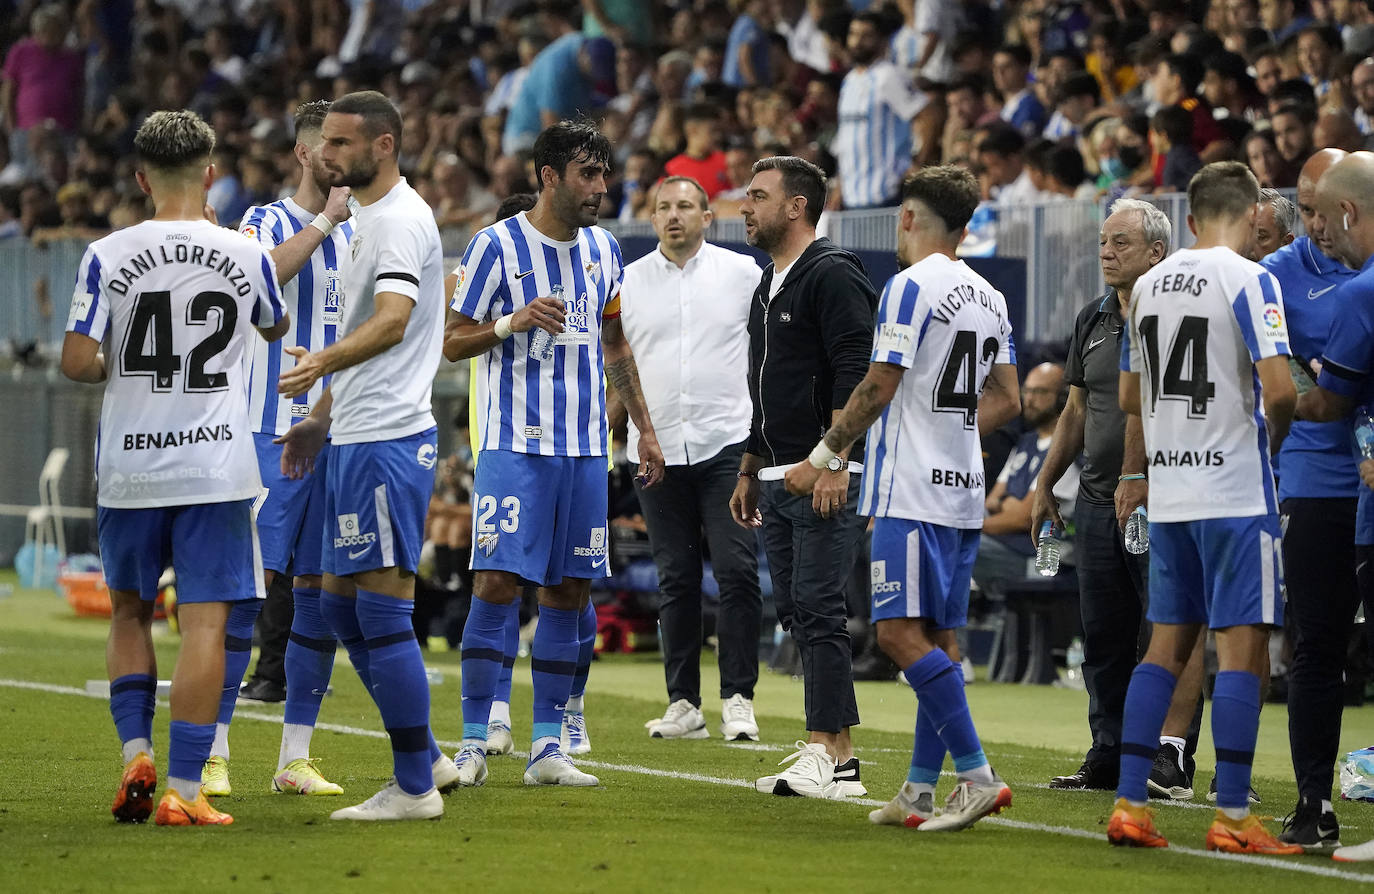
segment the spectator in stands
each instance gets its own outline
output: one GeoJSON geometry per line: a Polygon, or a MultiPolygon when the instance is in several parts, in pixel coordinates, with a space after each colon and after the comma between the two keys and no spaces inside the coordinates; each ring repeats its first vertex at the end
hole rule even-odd
{"type": "Polygon", "coordinates": [[[1077,71],[1065,78],[1057,91],[1058,97],[1054,112],[1044,131],[1045,138],[1057,141],[1076,138],[1091,111],[1099,105],[1101,95],[1097,78],[1085,71],[1077,71]]]}
{"type": "Polygon", "coordinates": [[[1339,34],[1331,26],[1311,25],[1302,30],[1297,37],[1297,55],[1303,76],[1313,88],[1319,100],[1325,97],[1330,88],[1334,62],[1343,50],[1339,34]]]}
{"type": "Polygon", "coordinates": [[[92,208],[92,191],[84,181],[73,181],[63,186],[56,194],[56,201],[60,217],[60,225],[56,227],[35,229],[30,239],[36,244],[65,239],[79,240],[87,242],[93,241],[109,233],[110,225],[107,217],[95,213],[92,208]]]}
{"type": "Polygon", "coordinates": [[[1082,154],[1074,147],[1063,145],[1051,147],[1046,159],[1046,191],[1053,196],[1074,199],[1095,199],[1096,190],[1092,183],[1088,182],[1082,154]]]}
{"type": "Polygon", "coordinates": [[[1365,58],[1356,65],[1351,76],[1353,98],[1355,103],[1354,118],[1362,133],[1367,137],[1374,135],[1374,58],[1365,58]]]}
{"type": "Polygon", "coordinates": [[[1112,790],[1118,782],[1123,710],[1127,687],[1139,653],[1147,592],[1148,560],[1126,552],[1120,531],[1130,513],[1146,501],[1144,438],[1136,421],[1129,431],[1118,400],[1119,361],[1125,311],[1136,279],[1169,254],[1171,229],[1168,218],[1157,208],[1139,199],[1118,200],[1101,228],[1099,256],[1108,291],[1085,305],[1074,322],[1065,371],[1070,390],[1039,475],[1027,529],[1033,539],[1046,519],[1064,527],[1057,509],[1057,484],[1081,452],[1085,457],[1075,506],[1077,535],[1076,554],[1084,637],[1084,679],[1090,697],[1088,717],[1093,743],[1077,772],[1052,778],[1051,788],[1112,790]]]}
{"type": "Polygon", "coordinates": [[[29,19],[33,36],[17,41],[5,56],[0,94],[0,116],[8,133],[11,163],[26,171],[31,170],[35,161],[33,148],[42,129],[51,127],[68,142],[74,138],[79,128],[84,84],[84,61],[80,52],[63,46],[70,24],[61,5],[52,3],[37,8],[29,19]]]}
{"type": "Polygon", "coordinates": [[[607,36],[618,45],[648,46],[653,40],[653,6],[637,0],[583,0],[582,6],[585,11],[582,26],[583,33],[588,37],[607,36]]]}
{"type": "Polygon", "coordinates": [[[1309,15],[1297,13],[1298,3],[1294,0],[1259,0],[1259,12],[1262,25],[1270,34],[1271,38],[1275,44],[1280,44],[1312,23],[1313,19],[1309,15]]]}
{"type": "Polygon", "coordinates": [[[1151,140],[1156,152],[1164,156],[1164,161],[1155,192],[1166,193],[1185,192],[1193,175],[1202,167],[1202,162],[1192,144],[1193,117],[1181,106],[1167,106],[1159,109],[1151,118],[1151,140]]]}
{"type": "Polygon", "coordinates": [[[985,100],[986,85],[984,79],[978,74],[960,76],[954,81],[945,95],[947,113],[942,142],[942,158],[949,163],[962,157],[961,153],[955,151],[955,143],[969,140],[974,128],[986,122],[996,115],[988,110],[985,100]]]}
{"type": "Polygon", "coordinates": [[[546,127],[580,111],[589,111],[592,103],[591,61],[583,46],[593,40],[603,41],[607,38],[585,38],[565,17],[553,16],[560,31],[557,37],[536,55],[507,118],[503,138],[503,151],[509,154],[532,147],[535,137],[546,127]]]}
{"type": "Polygon", "coordinates": [[[874,11],[857,15],[851,23],[847,48],[853,65],[842,84],[839,97],[839,123],[831,151],[837,159],[840,194],[845,208],[866,208],[896,205],[902,179],[912,162],[913,134],[919,116],[930,101],[924,94],[912,90],[907,78],[886,57],[893,25],[887,17],[874,11]]]}
{"type": "Polygon", "coordinates": [[[1223,139],[1223,134],[1216,122],[1210,106],[1195,92],[1203,80],[1204,66],[1194,57],[1171,53],[1157,66],[1153,79],[1154,95],[1160,107],[1181,106],[1192,118],[1191,146],[1201,156],[1206,156],[1214,143],[1223,139]]]}
{"type": "Polygon", "coordinates": [[[1102,97],[1109,101],[1114,101],[1123,97],[1138,85],[1138,77],[1126,51],[1123,37],[1125,30],[1122,22],[1116,19],[1106,19],[1098,22],[1090,31],[1089,44],[1091,51],[1086,58],[1084,68],[1098,80],[1102,97]]]}
{"type": "Polygon", "coordinates": [[[1262,186],[1276,187],[1285,179],[1283,162],[1276,145],[1272,130],[1254,130],[1243,142],[1243,152],[1245,160],[1262,186]]]}
{"type": "Polygon", "coordinates": [[[1316,121],[1315,107],[1294,103],[1285,103],[1270,118],[1277,150],[1283,165],[1281,181],[1273,185],[1279,188],[1295,187],[1299,170],[1313,152],[1313,140],[1312,131],[1316,121]]]}
{"type": "Polygon", "coordinates": [[[213,156],[215,180],[207,194],[207,202],[214,209],[218,222],[224,226],[235,226],[252,202],[240,178],[239,165],[239,152],[227,144],[217,144],[213,156]]]}
{"type": "Polygon", "coordinates": [[[773,13],[769,0],[745,0],[731,4],[739,14],[730,31],[726,47],[722,79],[727,85],[737,88],[762,86],[771,83],[772,73],[770,57],[771,47],[768,35],[773,26],[773,13]]]}
{"type": "Polygon", "coordinates": [[[1249,58],[1254,74],[1256,89],[1266,101],[1272,92],[1283,79],[1282,56],[1278,48],[1272,44],[1265,44],[1250,54],[1249,58]]]}
{"type": "Polygon", "coordinates": [[[1332,0],[1331,5],[1334,20],[1339,28],[1345,52],[1365,57],[1374,51],[1374,12],[1364,0],[1332,0]]]}
{"type": "Polygon", "coordinates": [[[1256,218],[1254,250],[1249,259],[1257,262],[1270,255],[1294,241],[1295,236],[1293,229],[1296,219],[1296,206],[1276,190],[1268,187],[1260,189],[1260,210],[1256,218]]]}
{"type": "Polygon", "coordinates": [[[975,160],[983,173],[982,177],[988,197],[1001,207],[1030,203],[1040,198],[1024,162],[1025,141],[1015,127],[1003,121],[981,127],[975,135],[975,160]]]}
{"type": "Polygon", "coordinates": [[[1253,124],[1260,117],[1259,98],[1244,60],[1239,54],[1223,51],[1207,57],[1204,67],[1205,72],[1202,84],[1202,96],[1212,108],[1214,117],[1239,119],[1253,124]]]}
{"type": "Polygon", "coordinates": [[[487,224],[499,203],[495,196],[475,182],[469,166],[457,154],[446,152],[438,156],[431,173],[437,199],[432,205],[445,256],[454,257],[462,254],[476,230],[487,224]]]}
{"type": "Polygon", "coordinates": [[[730,187],[725,154],[720,147],[721,109],[709,103],[696,103],[686,108],[683,117],[683,130],[686,144],[683,152],[672,158],[663,166],[667,175],[691,178],[705,190],[708,204],[717,194],[730,187]]]}
{"type": "Polygon", "coordinates": [[[1003,101],[1001,118],[1019,131],[1026,138],[1037,136],[1043,131],[1047,118],[1046,111],[1028,84],[1028,80],[1032,59],[1029,49],[1021,44],[1006,44],[999,48],[993,57],[992,70],[995,85],[1003,101]]]}
{"type": "Polygon", "coordinates": [[[1314,147],[1337,148],[1349,152],[1359,151],[1364,148],[1365,138],[1351,114],[1343,109],[1337,108],[1327,108],[1319,114],[1313,133],[1312,139],[1314,147]]]}
{"type": "Polygon", "coordinates": [[[621,180],[621,197],[617,216],[620,221],[628,221],[649,218],[652,213],[652,207],[650,203],[652,185],[661,175],[653,152],[646,149],[633,151],[625,164],[621,180]]]}
{"type": "MultiPolygon", "coordinates": [[[[924,89],[949,85],[955,77],[955,69],[952,54],[952,45],[964,21],[962,5],[938,0],[907,0],[902,4],[907,10],[907,22],[897,34],[908,33],[914,38],[915,53],[898,54],[898,62],[914,71],[918,86],[924,89]]],[[[905,44],[894,39],[894,49],[905,44]]]]}
{"type": "MultiPolygon", "coordinates": [[[[1021,391],[1023,433],[1013,448],[985,499],[986,514],[972,577],[984,594],[997,603],[1004,598],[1006,583],[1027,579],[1028,563],[1035,553],[1034,543],[1025,536],[1032,517],[1032,506],[1041,468],[1049,449],[1066,397],[1063,366],[1057,363],[1042,363],[1027,373],[1021,391]]],[[[1079,484],[1078,470],[1071,467],[1055,486],[1055,496],[1060,502],[1061,514],[1070,519],[1079,484]]]]}

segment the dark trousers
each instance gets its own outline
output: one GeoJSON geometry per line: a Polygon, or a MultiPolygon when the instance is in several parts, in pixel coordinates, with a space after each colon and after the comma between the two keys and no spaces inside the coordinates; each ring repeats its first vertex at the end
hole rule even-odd
{"type": "Polygon", "coordinates": [[[1113,506],[1094,504],[1080,498],[1075,507],[1075,524],[1077,528],[1077,559],[1084,654],[1082,670],[1090,701],[1088,717],[1092,740],[1088,761],[1119,762],[1124,705],[1130,678],[1148,640],[1148,555],[1136,556],[1126,551],[1113,506]]]}
{"type": "Polygon", "coordinates": [[[257,623],[257,631],[260,648],[259,658],[253,677],[264,679],[285,687],[284,659],[294,614],[294,604],[292,590],[293,577],[286,573],[277,573],[264,601],[257,623]]]}
{"type": "Polygon", "coordinates": [[[1359,600],[1354,542],[1356,507],[1355,498],[1294,498],[1282,501],[1284,569],[1288,611],[1292,617],[1296,634],[1288,694],[1290,747],[1299,794],[1314,799],[1331,799],[1333,783],[1333,767],[1338,755],[1344,696],[1344,671],[1352,627],[1359,600]]]}
{"type": "Polygon", "coordinates": [[[752,700],[757,679],[762,603],[757,563],[757,533],[734,523],[729,508],[744,444],[727,447],[713,458],[691,465],[667,466],[663,480],[651,488],[636,487],[658,573],[660,594],[659,615],[669,702],[686,699],[698,708],[701,704],[699,659],[702,642],[703,529],[720,595],[717,625],[721,699],[740,694],[752,700]]]}
{"type": "Polygon", "coordinates": [[[832,734],[859,723],[852,676],[850,639],[846,627],[846,582],[868,519],[856,514],[860,479],[852,474],[844,509],[827,520],[813,510],[811,496],[789,495],[782,481],[763,482],[760,504],[763,516],[763,531],[779,624],[796,640],[803,668],[807,730],[832,734]]]}

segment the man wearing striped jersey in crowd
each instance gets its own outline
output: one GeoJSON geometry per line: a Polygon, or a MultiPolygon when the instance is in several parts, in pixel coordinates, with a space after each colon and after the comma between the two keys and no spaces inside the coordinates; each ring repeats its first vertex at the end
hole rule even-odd
{"type": "MultiPolygon", "coordinates": [[[[282,341],[258,344],[253,359],[248,408],[265,494],[256,511],[268,597],[263,626],[290,626],[291,637],[284,650],[287,686],[286,719],[273,791],[307,794],[340,794],[343,789],[319,775],[309,757],[310,738],[332,671],[336,642],[319,613],[324,469],[327,447],[316,460],[316,470],[296,481],[283,475],[280,446],[272,442],[306,416],[329,382],[326,376],[307,393],[291,400],[276,392],[286,346],[296,345],[314,353],[333,343],[343,314],[340,269],[351,233],[346,188],[331,188],[320,157],[321,126],[331,103],[320,101],[300,105],[295,116],[295,155],[302,172],[295,195],[247,210],[239,231],[271,251],[292,325],[282,341]],[[290,601],[273,580],[290,569],[295,576],[290,601]]],[[[234,605],[225,634],[225,676],[214,743],[203,773],[204,792],[210,797],[230,795],[228,730],[251,651],[255,620],[265,604],[255,600],[234,605]]],[[[281,660],[277,637],[265,631],[258,666],[281,660]]]]}
{"type": "Polygon", "coordinates": [[[502,667],[507,609],[525,580],[539,586],[540,620],[532,647],[533,721],[531,759],[523,778],[528,785],[597,785],[598,779],[575,768],[560,743],[565,710],[582,709],[569,703],[578,666],[587,664],[595,637],[595,614],[589,604],[590,578],[608,576],[606,452],[609,448],[603,375],[618,392],[640,432],[640,475],[648,485],[662,478],[664,464],[619,316],[619,291],[624,272],[619,246],[609,233],[595,226],[611,156],[610,142],[588,122],[562,122],[548,128],[536,139],[533,156],[540,186],[536,207],[478,232],[464,257],[443,349],[449,361],[480,355],[476,393],[485,395],[479,414],[483,432],[474,485],[474,596],[463,635],[463,744],[455,759],[461,785],[482,785],[488,777],[485,756],[491,705],[502,667]]]}

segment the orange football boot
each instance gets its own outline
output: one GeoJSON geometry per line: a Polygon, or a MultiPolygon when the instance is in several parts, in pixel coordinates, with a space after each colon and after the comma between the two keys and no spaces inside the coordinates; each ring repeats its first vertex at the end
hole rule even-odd
{"type": "Polygon", "coordinates": [[[1300,844],[1288,844],[1278,840],[1266,829],[1260,817],[1251,814],[1238,821],[1229,818],[1219,809],[1204,841],[1207,849],[1240,854],[1293,855],[1305,853],[1300,844]]]}
{"type": "Polygon", "coordinates": [[[1117,846],[1160,848],[1168,846],[1168,841],[1158,831],[1153,822],[1153,811],[1146,807],[1134,807],[1126,798],[1117,798],[1108,825],[1107,836],[1110,843],[1117,846]]]}
{"type": "Polygon", "coordinates": [[[159,802],[156,815],[157,825],[172,826],[227,825],[233,823],[233,816],[213,808],[203,792],[198,792],[196,800],[188,802],[174,791],[169,790],[159,802]]]}
{"type": "Polygon", "coordinates": [[[150,755],[145,752],[140,752],[126,764],[111,810],[118,823],[144,823],[153,812],[152,798],[157,786],[157,772],[150,755]]]}

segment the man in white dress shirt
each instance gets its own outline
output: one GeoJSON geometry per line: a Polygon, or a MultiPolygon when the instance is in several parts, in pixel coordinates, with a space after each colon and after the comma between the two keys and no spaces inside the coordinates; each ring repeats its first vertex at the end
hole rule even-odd
{"type": "MultiPolygon", "coordinates": [[[[660,618],[669,706],[663,717],[648,724],[654,738],[707,738],[710,734],[701,711],[699,657],[702,641],[702,545],[704,533],[720,595],[717,625],[722,713],[721,734],[728,740],[759,739],[751,703],[758,674],[758,645],[762,611],[755,532],[732,523],[728,506],[753,415],[747,384],[749,339],[747,328],[750,300],[762,273],[753,258],[705,242],[703,233],[712,220],[705,190],[692,177],[666,177],[655,195],[652,221],[660,242],[655,251],[626,267],[621,315],[626,337],[640,362],[640,381],[666,462],[665,478],[652,489],[636,484],[658,572],[661,592],[660,618]]],[[[637,462],[637,432],[631,421],[628,451],[631,462],[637,462]]]]}

